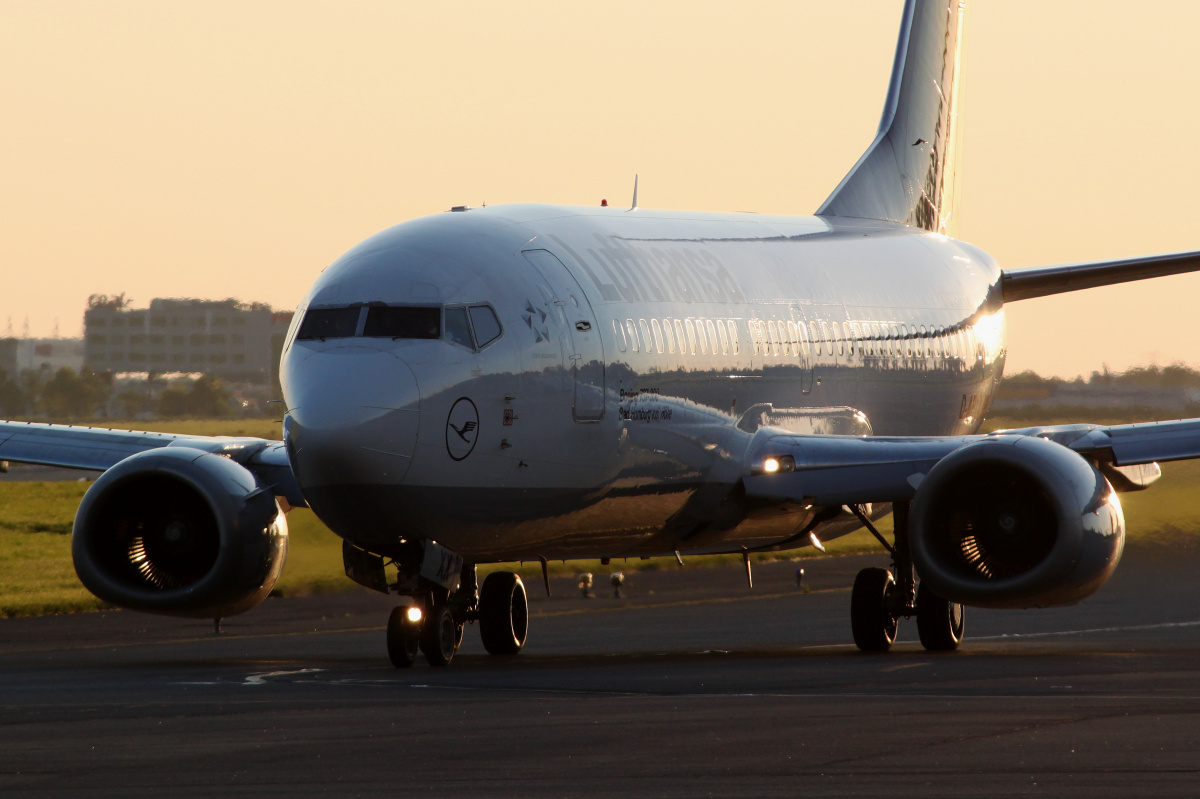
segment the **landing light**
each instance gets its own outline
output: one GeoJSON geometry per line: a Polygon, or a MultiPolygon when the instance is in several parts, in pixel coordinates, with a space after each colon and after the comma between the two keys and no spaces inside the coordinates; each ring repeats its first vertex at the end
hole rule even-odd
{"type": "Polygon", "coordinates": [[[796,466],[794,458],[789,455],[777,457],[773,456],[765,458],[762,465],[762,473],[766,474],[787,473],[795,471],[796,466]]]}
{"type": "Polygon", "coordinates": [[[409,621],[415,623],[421,621],[423,614],[422,610],[418,607],[409,607],[407,611],[407,617],[409,621]]]}

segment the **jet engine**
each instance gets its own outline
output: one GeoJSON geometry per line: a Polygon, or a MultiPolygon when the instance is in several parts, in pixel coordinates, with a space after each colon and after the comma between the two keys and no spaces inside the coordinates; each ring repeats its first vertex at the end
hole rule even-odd
{"type": "Polygon", "coordinates": [[[1111,576],[1119,561],[1124,547],[1124,520],[1119,500],[1106,479],[1093,464],[1064,446],[1034,436],[999,436],[970,443],[940,460],[919,485],[911,510],[910,539],[913,561],[922,580],[939,595],[962,604],[993,608],[1047,607],[1074,604],[1093,593],[1111,576]]]}
{"type": "Polygon", "coordinates": [[[72,544],[74,567],[84,586],[101,599],[126,608],[159,614],[198,618],[226,617],[249,610],[265,598],[281,574],[287,551],[287,524],[272,493],[248,470],[227,457],[185,447],[165,447],[130,456],[102,474],[86,493],[76,514],[72,544]]]}

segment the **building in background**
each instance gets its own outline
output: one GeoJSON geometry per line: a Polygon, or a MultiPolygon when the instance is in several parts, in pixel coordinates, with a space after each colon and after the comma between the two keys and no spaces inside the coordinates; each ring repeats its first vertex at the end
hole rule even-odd
{"type": "Polygon", "coordinates": [[[9,379],[15,379],[23,371],[45,371],[52,374],[65,366],[78,373],[82,370],[84,363],[84,339],[72,338],[0,338],[0,367],[9,379]]]}
{"type": "Polygon", "coordinates": [[[90,298],[84,318],[84,364],[95,372],[163,374],[168,373],[203,373],[234,382],[268,383],[278,381],[278,367],[284,338],[292,317],[290,312],[277,313],[262,303],[241,303],[234,300],[153,299],[148,309],[133,309],[123,295],[111,298],[99,294],[90,298]]]}

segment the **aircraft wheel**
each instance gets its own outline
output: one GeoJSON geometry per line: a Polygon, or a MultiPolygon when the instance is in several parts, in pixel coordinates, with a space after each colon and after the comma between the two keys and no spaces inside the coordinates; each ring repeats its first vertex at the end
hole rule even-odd
{"type": "Polygon", "coordinates": [[[435,605],[426,618],[422,626],[420,638],[420,647],[429,663],[434,666],[445,666],[449,664],[457,649],[458,627],[448,607],[444,605],[435,605]]]}
{"type": "Polygon", "coordinates": [[[898,625],[898,618],[893,616],[888,606],[888,594],[894,590],[895,583],[891,572],[883,568],[874,567],[861,570],[857,576],[853,587],[851,601],[851,619],[854,642],[860,650],[867,652],[887,652],[895,641],[898,625]]]}
{"type": "Polygon", "coordinates": [[[390,660],[396,668],[406,668],[412,666],[416,659],[418,652],[421,629],[421,623],[408,620],[408,606],[400,606],[393,609],[389,618],[387,628],[387,647],[390,660]]]}
{"type": "Polygon", "coordinates": [[[963,605],[946,600],[921,584],[918,588],[916,600],[917,610],[917,623],[919,638],[925,649],[929,651],[955,651],[962,641],[965,625],[965,610],[963,605]]]}
{"type": "Polygon", "coordinates": [[[526,640],[528,629],[528,608],[526,592],[522,581],[517,574],[509,572],[493,572],[487,576],[480,590],[479,611],[480,632],[484,648],[492,655],[514,655],[521,651],[526,640]]]}

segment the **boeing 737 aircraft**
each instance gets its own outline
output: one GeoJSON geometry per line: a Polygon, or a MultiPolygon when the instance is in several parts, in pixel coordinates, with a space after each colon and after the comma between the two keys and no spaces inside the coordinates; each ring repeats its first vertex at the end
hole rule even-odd
{"type": "Polygon", "coordinates": [[[355,582],[398,596],[386,636],[393,664],[450,663],[467,623],[478,622],[484,645],[492,654],[516,654],[525,644],[528,622],[525,587],[513,572],[492,572],[479,586],[476,565],[508,561],[774,551],[810,546],[867,526],[891,554],[894,567],[862,570],[850,598],[853,640],[864,651],[888,650],[901,618],[916,617],[920,640],[930,650],[954,650],[964,635],[963,606],[1027,608],[1077,603],[1099,588],[1118,566],[1126,533],[1118,492],[1145,489],[1160,475],[1157,462],[1200,457],[1200,420],[1104,427],[1084,424],[977,434],[1000,380],[1005,360],[1004,304],[1068,291],[1200,269],[1200,252],[1006,272],[983,251],[954,238],[960,135],[958,112],[965,0],[907,0],[881,126],[870,148],[812,217],[646,210],[621,208],[533,205],[463,208],[397,225],[357,245],[323,272],[302,301],[284,345],[281,372],[286,407],[281,441],[198,437],[0,422],[0,459],[107,471],[89,488],[77,512],[72,545],[76,570],[86,588],[115,606],[202,619],[245,612],[267,596],[285,564],[288,507],[310,507],[344,542],[345,571],[355,582]],[[880,535],[873,522],[893,513],[894,539],[880,535]]]}

